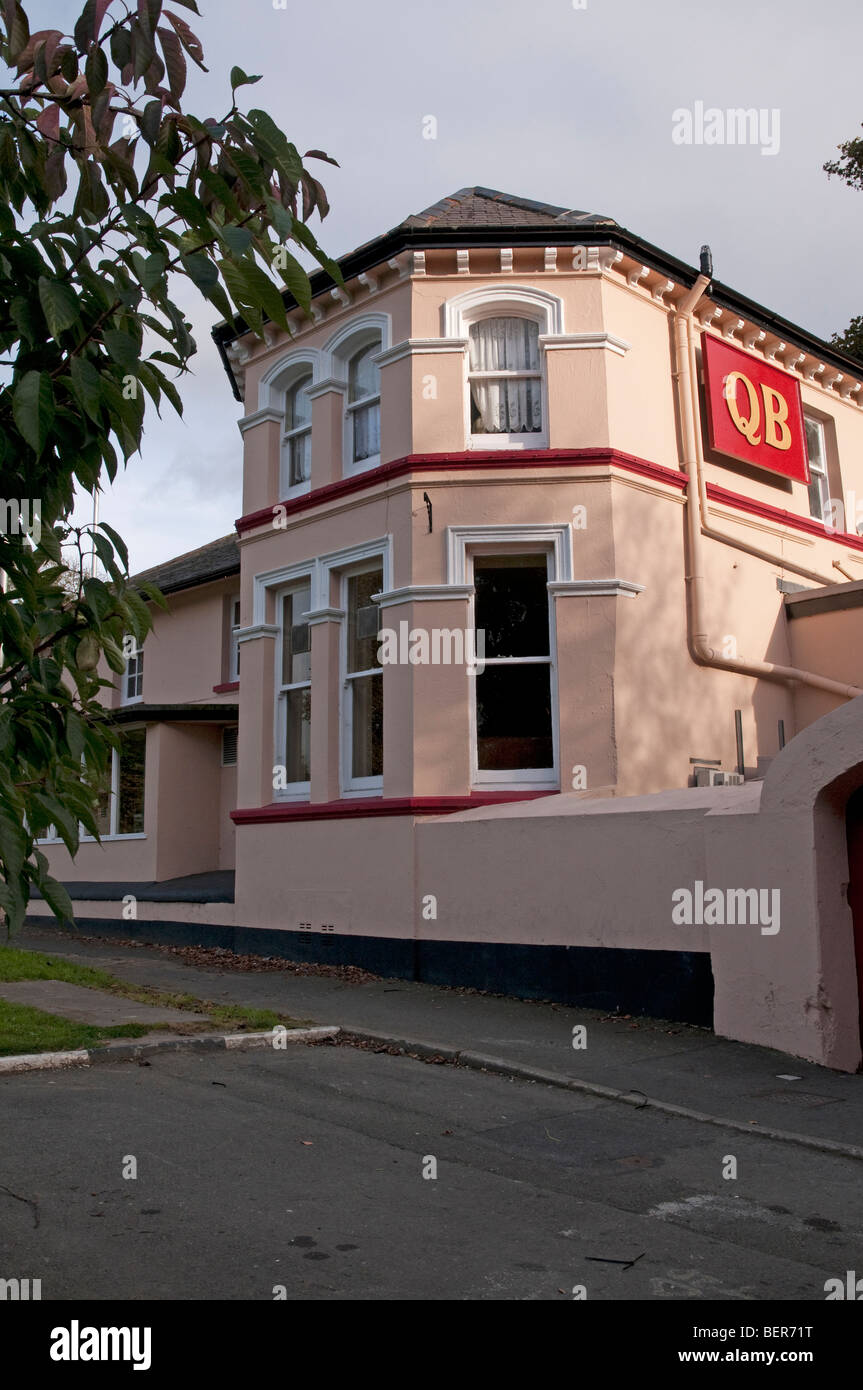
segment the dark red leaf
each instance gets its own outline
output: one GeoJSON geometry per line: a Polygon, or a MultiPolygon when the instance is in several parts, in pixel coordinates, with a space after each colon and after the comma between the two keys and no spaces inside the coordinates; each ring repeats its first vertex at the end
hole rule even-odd
{"type": "Polygon", "coordinates": [[[199,39],[194,34],[187,23],[182,19],[166,9],[164,16],[173,26],[184,48],[198,66],[204,71],[208,71],[203,62],[203,49],[199,39]]]}
{"type": "Polygon", "coordinates": [[[178,99],[182,96],[187,81],[187,67],[182,46],[175,32],[171,28],[161,27],[157,31],[160,39],[168,76],[169,84],[172,95],[178,99]]]}
{"type": "Polygon", "coordinates": [[[60,109],[54,102],[44,107],[37,119],[36,125],[42,135],[50,140],[57,141],[59,136],[60,109]]]}

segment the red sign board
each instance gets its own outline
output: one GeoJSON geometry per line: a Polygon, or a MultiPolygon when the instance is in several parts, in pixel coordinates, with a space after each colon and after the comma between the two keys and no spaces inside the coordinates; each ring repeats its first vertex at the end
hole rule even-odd
{"type": "Polygon", "coordinates": [[[810,478],[799,382],[785,372],[706,333],[702,337],[705,384],[711,446],[715,451],[807,484],[810,478]]]}

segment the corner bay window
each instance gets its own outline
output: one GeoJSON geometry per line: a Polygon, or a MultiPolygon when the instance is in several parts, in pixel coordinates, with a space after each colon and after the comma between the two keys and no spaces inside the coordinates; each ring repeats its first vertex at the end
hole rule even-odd
{"type": "Polygon", "coordinates": [[[312,403],[308,395],[308,389],[312,383],[312,372],[308,371],[295,381],[286,394],[285,427],[283,442],[281,487],[283,492],[309,481],[311,474],[311,445],[312,403]]]}
{"type": "Polygon", "coordinates": [[[280,760],[285,764],[287,787],[306,787],[310,780],[311,643],[309,623],[303,617],[311,608],[311,584],[307,581],[282,594],[280,601],[281,648],[278,695],[280,760]]]}
{"type": "Polygon", "coordinates": [[[543,433],[542,387],[537,322],[526,318],[498,316],[479,319],[469,327],[469,372],[471,435],[515,436],[543,433]]]}
{"type": "Polygon", "coordinates": [[[550,783],[554,769],[548,579],[548,556],[543,553],[474,556],[475,626],[485,634],[484,670],[475,677],[476,723],[476,761],[478,780],[528,780],[530,772],[539,774],[536,780],[550,783]]]}
{"type": "Polygon", "coordinates": [[[345,692],[346,742],[346,782],[348,787],[370,786],[370,778],[379,781],[383,773],[383,682],[379,654],[379,609],[370,596],[381,591],[383,580],[382,568],[348,576],[345,581],[347,618],[345,692]]]}
{"type": "Polygon", "coordinates": [[[378,338],[353,354],[348,363],[348,401],[346,407],[350,421],[351,450],[349,459],[356,464],[380,456],[380,390],[379,369],[372,359],[382,348],[378,338]]]}

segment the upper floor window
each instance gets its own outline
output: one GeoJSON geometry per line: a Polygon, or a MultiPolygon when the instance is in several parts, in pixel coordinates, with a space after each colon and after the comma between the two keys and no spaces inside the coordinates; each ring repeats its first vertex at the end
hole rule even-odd
{"type": "Polygon", "coordinates": [[[810,417],[804,417],[807,449],[811,481],[808,488],[810,515],[821,521],[829,516],[829,487],[825,433],[823,422],[810,417]]]}
{"type": "Polygon", "coordinates": [[[283,494],[310,481],[311,472],[312,403],[308,393],[314,377],[309,369],[296,379],[286,392],[285,413],[285,429],[283,438],[281,490],[283,494]]]}
{"type": "Polygon", "coordinates": [[[350,463],[366,466],[380,458],[380,379],[379,368],[373,359],[381,350],[381,337],[377,337],[353,354],[348,363],[348,393],[347,410],[349,422],[350,463]]]}
{"type": "Polygon", "coordinates": [[[135,637],[129,633],[124,639],[123,648],[126,659],[126,668],[122,678],[122,703],[129,704],[142,699],[143,681],[143,665],[144,659],[143,648],[135,637]]]}
{"type": "Polygon", "coordinates": [[[240,616],[240,600],[238,596],[230,600],[230,629],[229,654],[228,681],[232,683],[239,681],[240,673],[240,651],[239,634],[241,629],[240,616]]]}
{"type": "Polygon", "coordinates": [[[542,375],[540,363],[539,327],[536,321],[523,317],[496,316],[481,318],[471,324],[469,330],[469,365],[470,429],[473,442],[493,443],[538,445],[544,432],[542,375]]]}

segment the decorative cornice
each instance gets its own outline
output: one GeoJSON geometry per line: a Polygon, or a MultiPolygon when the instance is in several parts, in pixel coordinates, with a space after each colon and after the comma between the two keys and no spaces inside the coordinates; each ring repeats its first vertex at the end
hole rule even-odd
{"type": "Polygon", "coordinates": [[[345,610],[333,607],[322,607],[324,608],[313,609],[302,615],[304,621],[310,627],[316,626],[328,622],[342,620],[345,616],[345,610]]]}
{"type": "Polygon", "coordinates": [[[390,365],[406,357],[421,354],[448,353],[464,353],[468,345],[468,338],[455,338],[425,339],[417,338],[404,340],[375,355],[373,361],[380,367],[390,365]]]}
{"type": "Polygon", "coordinates": [[[539,342],[545,351],[565,349],[594,349],[603,348],[622,356],[632,347],[630,343],[608,332],[583,332],[585,333],[544,335],[539,335],[539,342]]]}
{"type": "Polygon", "coordinates": [[[335,392],[344,394],[347,390],[347,382],[334,377],[328,377],[314,384],[306,389],[306,394],[308,398],[313,400],[320,396],[331,392],[335,392]]]}
{"type": "Polygon", "coordinates": [[[280,629],[276,624],[261,623],[239,630],[236,639],[238,643],[241,643],[263,637],[274,638],[279,635],[280,629]]]}
{"type": "Polygon", "coordinates": [[[239,419],[236,424],[242,436],[249,430],[263,423],[276,423],[284,426],[285,413],[267,405],[239,419]]]}
{"type": "Polygon", "coordinates": [[[474,587],[470,585],[409,585],[372,596],[373,601],[377,603],[382,609],[408,602],[418,602],[456,600],[467,600],[474,594],[474,587]]]}
{"type": "Polygon", "coordinates": [[[548,591],[554,595],[567,596],[615,596],[635,598],[646,586],[617,578],[605,579],[562,581],[552,581],[547,584],[548,591]]]}

